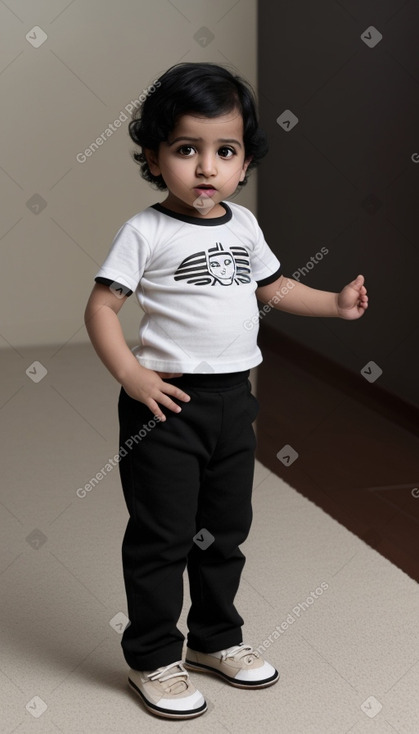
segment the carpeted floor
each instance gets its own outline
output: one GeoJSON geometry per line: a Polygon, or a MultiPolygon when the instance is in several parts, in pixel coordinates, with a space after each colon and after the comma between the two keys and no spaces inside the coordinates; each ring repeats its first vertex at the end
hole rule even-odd
{"type": "MultiPolygon", "coordinates": [[[[171,722],[149,716],[127,685],[120,640],[126,616],[120,549],[128,515],[122,498],[117,467],[110,463],[118,448],[116,402],[119,388],[88,345],[1,351],[3,377],[0,388],[2,431],[2,480],[0,533],[1,635],[1,733],[98,734],[174,731],[218,734],[261,731],[287,734],[416,734],[419,730],[419,585],[258,462],[254,486],[254,517],[251,535],[242,547],[247,560],[236,602],[245,621],[244,640],[258,649],[281,671],[280,683],[263,691],[245,691],[229,687],[213,676],[190,674],[209,702],[209,712],[192,722],[171,722]]],[[[184,633],[189,599],[185,575],[185,602],[179,625],[184,633]]]]}

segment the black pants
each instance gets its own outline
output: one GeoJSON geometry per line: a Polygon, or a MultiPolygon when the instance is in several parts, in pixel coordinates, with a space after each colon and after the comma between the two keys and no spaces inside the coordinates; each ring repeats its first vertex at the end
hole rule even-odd
{"type": "Polygon", "coordinates": [[[167,421],[154,423],[152,413],[145,405],[131,398],[122,389],[119,397],[120,444],[127,451],[121,452],[120,473],[129,519],[122,545],[122,561],[130,624],[126,627],[121,643],[125,659],[130,667],[139,670],[151,670],[181,659],[184,637],[177,626],[183,603],[183,573],[187,564],[191,602],[191,607],[187,618],[189,647],[202,652],[213,652],[241,643],[243,620],[233,604],[246,558],[238,547],[248,535],[252,519],[251,495],[253,482],[255,439],[252,423],[258,413],[258,401],[253,397],[247,371],[242,373],[185,375],[168,380],[184,389],[191,397],[190,403],[178,403],[183,407],[180,415],[164,408],[167,421]]]}

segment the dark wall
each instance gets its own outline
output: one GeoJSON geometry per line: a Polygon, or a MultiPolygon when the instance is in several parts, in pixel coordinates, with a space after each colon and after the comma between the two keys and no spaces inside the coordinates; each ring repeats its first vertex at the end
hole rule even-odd
{"type": "Polygon", "coordinates": [[[259,104],[261,123],[269,136],[270,152],[259,168],[258,218],[267,240],[283,264],[285,274],[313,287],[337,292],[360,272],[365,275],[371,306],[361,320],[349,323],[336,319],[303,318],[275,311],[264,318],[275,329],[290,336],[359,374],[368,361],[373,361],[384,371],[375,383],[419,407],[419,307],[418,303],[419,225],[419,2],[399,0],[307,0],[271,2],[259,1],[259,104]],[[289,110],[299,119],[293,128],[290,119],[289,110]],[[382,39],[372,47],[380,32],[382,39]]]}

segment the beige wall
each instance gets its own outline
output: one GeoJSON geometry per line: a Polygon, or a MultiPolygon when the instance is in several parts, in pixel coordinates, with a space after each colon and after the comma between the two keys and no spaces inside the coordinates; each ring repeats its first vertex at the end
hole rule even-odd
{"type": "MultiPolygon", "coordinates": [[[[2,101],[2,158],[0,172],[3,205],[0,226],[2,286],[0,290],[1,307],[0,347],[73,343],[88,340],[83,321],[84,308],[97,271],[119,226],[136,212],[165,197],[140,178],[138,167],[130,158],[131,145],[125,121],[84,163],[75,158],[88,147],[163,70],[180,61],[210,61],[231,66],[256,85],[256,0],[214,0],[210,3],[193,0],[100,1],[18,0],[8,7],[0,5],[0,20],[4,36],[0,53],[0,93],[2,101]],[[48,36],[36,49],[43,37],[37,26],[48,36]]],[[[135,341],[141,314],[133,297],[125,305],[120,315],[127,341],[135,341]]],[[[255,174],[236,200],[255,211],[255,174]]]]}

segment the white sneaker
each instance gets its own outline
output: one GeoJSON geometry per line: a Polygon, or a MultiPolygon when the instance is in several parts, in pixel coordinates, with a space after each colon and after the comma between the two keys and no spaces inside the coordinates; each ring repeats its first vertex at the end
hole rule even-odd
{"type": "Polygon", "coordinates": [[[197,717],[207,711],[207,704],[201,693],[196,689],[183,665],[182,661],[178,661],[152,671],[139,671],[131,669],[128,676],[128,681],[133,690],[139,695],[145,706],[151,713],[167,718],[181,719],[197,717]]]}
{"type": "Polygon", "coordinates": [[[279,673],[272,665],[264,660],[257,651],[249,645],[241,643],[227,649],[208,654],[191,650],[187,647],[185,666],[190,670],[216,674],[235,687],[251,689],[265,688],[276,683],[279,678],[279,673]]]}

